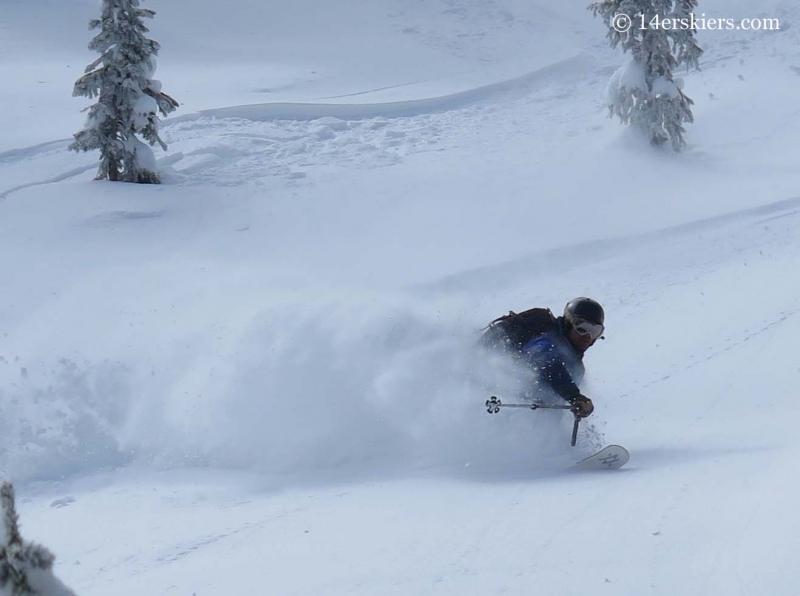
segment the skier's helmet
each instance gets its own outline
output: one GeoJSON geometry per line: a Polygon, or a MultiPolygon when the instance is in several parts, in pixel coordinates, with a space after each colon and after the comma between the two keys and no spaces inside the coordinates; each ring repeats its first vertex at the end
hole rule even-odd
{"type": "Polygon", "coordinates": [[[574,328],[580,335],[590,335],[593,341],[601,336],[604,330],[604,311],[601,305],[596,301],[590,298],[584,297],[578,297],[567,303],[564,310],[564,319],[569,328],[574,328]]]}

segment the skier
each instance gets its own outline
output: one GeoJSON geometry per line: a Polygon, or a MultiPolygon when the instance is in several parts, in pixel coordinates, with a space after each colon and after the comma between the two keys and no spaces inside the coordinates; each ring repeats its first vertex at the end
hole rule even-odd
{"type": "Polygon", "coordinates": [[[556,318],[549,309],[535,308],[519,313],[512,312],[490,322],[480,342],[489,349],[501,349],[513,354],[536,373],[534,393],[553,393],[571,404],[575,413],[582,418],[588,417],[594,410],[593,401],[580,392],[579,385],[584,375],[583,354],[602,336],[604,329],[604,310],[597,301],[586,297],[577,297],[566,304],[563,316],[556,318]]]}

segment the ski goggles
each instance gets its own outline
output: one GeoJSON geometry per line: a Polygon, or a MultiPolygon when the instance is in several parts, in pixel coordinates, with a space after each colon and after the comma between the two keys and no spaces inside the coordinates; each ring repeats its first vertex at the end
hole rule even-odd
{"type": "Polygon", "coordinates": [[[594,341],[602,335],[604,331],[604,326],[587,320],[580,317],[574,317],[572,325],[576,332],[582,335],[587,335],[594,341]]]}

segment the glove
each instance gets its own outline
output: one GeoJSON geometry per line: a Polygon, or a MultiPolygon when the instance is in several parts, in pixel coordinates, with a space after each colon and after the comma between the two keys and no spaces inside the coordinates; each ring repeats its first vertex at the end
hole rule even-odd
{"type": "Polygon", "coordinates": [[[594,410],[593,401],[589,398],[580,394],[574,398],[570,402],[573,407],[571,410],[573,412],[581,418],[585,418],[592,414],[594,410]]]}

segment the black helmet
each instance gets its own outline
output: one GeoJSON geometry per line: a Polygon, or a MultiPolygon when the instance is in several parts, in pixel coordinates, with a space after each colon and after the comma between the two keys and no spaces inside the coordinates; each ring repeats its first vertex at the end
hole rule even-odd
{"type": "Polygon", "coordinates": [[[604,326],[604,311],[601,305],[596,301],[590,298],[584,297],[578,297],[567,303],[564,310],[564,319],[571,327],[574,323],[575,316],[581,318],[601,326],[604,326]]]}

